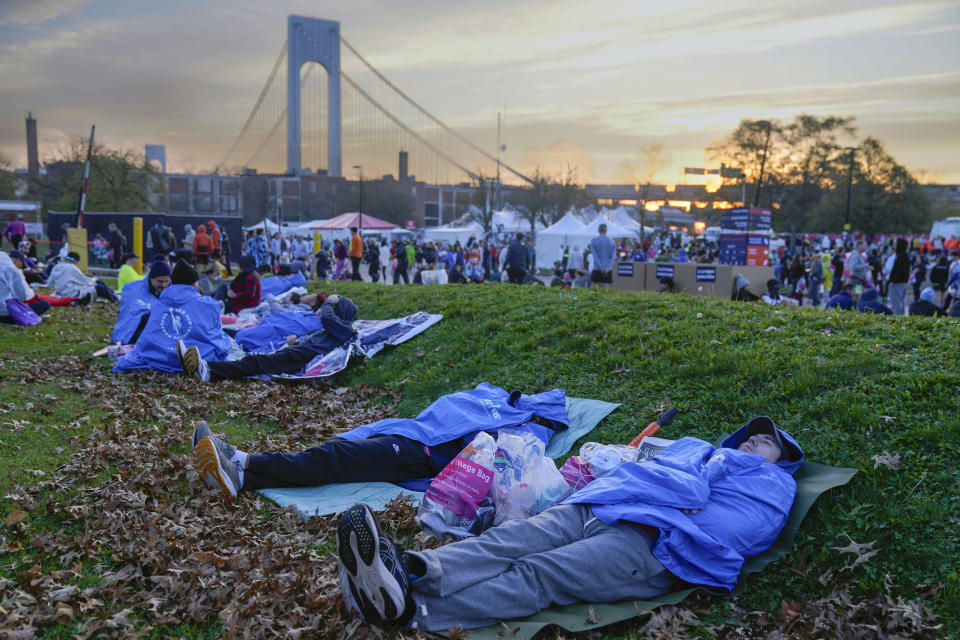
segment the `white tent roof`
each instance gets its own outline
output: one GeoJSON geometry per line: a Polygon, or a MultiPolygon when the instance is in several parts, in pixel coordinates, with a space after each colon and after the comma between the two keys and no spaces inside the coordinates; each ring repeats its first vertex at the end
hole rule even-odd
{"type": "Polygon", "coordinates": [[[603,217],[599,215],[594,221],[584,227],[584,233],[589,233],[591,238],[599,234],[599,224],[607,224],[607,235],[612,238],[633,238],[637,235],[636,231],[624,229],[603,217]]]}
{"type": "Polygon", "coordinates": [[[243,227],[244,231],[247,231],[261,229],[265,229],[266,232],[272,234],[279,230],[280,228],[278,224],[268,219],[264,219],[264,220],[256,224],[249,226],[243,227]]]}
{"type": "Polygon", "coordinates": [[[571,212],[567,212],[563,217],[552,225],[539,232],[539,234],[558,234],[562,235],[579,234],[585,225],[576,218],[571,212]]]}

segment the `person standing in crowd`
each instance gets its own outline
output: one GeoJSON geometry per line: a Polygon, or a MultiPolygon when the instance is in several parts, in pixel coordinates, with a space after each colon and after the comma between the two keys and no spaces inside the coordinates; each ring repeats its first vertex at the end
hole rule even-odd
{"type": "Polygon", "coordinates": [[[323,281],[327,279],[331,266],[331,261],[329,249],[329,245],[323,245],[315,256],[315,270],[317,280],[323,281]]]}
{"type": "Polygon", "coordinates": [[[393,284],[399,284],[401,277],[405,284],[409,284],[409,279],[407,271],[409,264],[407,248],[403,240],[398,240],[395,246],[395,255],[396,265],[393,276],[393,284]]]}
{"type": "Polygon", "coordinates": [[[195,263],[205,265],[209,263],[209,259],[213,249],[213,242],[211,237],[207,232],[206,225],[200,224],[197,228],[192,247],[192,251],[195,263]]]}
{"type": "Polygon", "coordinates": [[[607,235],[607,228],[606,224],[600,224],[598,229],[599,235],[593,238],[590,242],[590,249],[594,259],[591,275],[591,281],[594,285],[606,288],[612,283],[612,270],[615,257],[615,246],[613,242],[607,235]]]}
{"type": "Polygon", "coordinates": [[[351,237],[348,254],[351,262],[351,280],[356,281],[362,281],[360,270],[361,261],[363,256],[363,242],[361,236],[359,235],[357,227],[350,227],[351,237]]]}
{"type": "Polygon", "coordinates": [[[567,271],[571,276],[571,278],[576,276],[576,271],[583,271],[583,254],[578,245],[575,244],[569,254],[566,266],[567,271]]]}
{"type": "Polygon", "coordinates": [[[526,248],[523,243],[523,234],[518,232],[506,251],[506,255],[504,264],[510,283],[515,284],[523,284],[527,272],[528,260],[528,254],[526,248]]]}
{"type": "Polygon", "coordinates": [[[380,275],[384,284],[387,284],[387,266],[390,260],[390,252],[385,239],[382,239],[377,248],[378,262],[380,271],[380,275]]]}
{"type": "Polygon", "coordinates": [[[861,287],[866,287],[870,284],[868,280],[869,274],[869,265],[863,255],[866,249],[866,243],[862,240],[858,240],[853,251],[850,252],[846,259],[845,271],[846,275],[845,281],[861,287]]]}
{"type": "Polygon", "coordinates": [[[820,288],[823,283],[824,277],[823,264],[820,258],[818,249],[814,249],[809,261],[808,286],[811,300],[811,304],[815,307],[819,307],[821,302],[820,293],[820,288]]]}
{"type": "Polygon", "coordinates": [[[947,255],[942,253],[930,270],[929,277],[934,291],[938,292],[941,303],[943,298],[949,278],[949,267],[947,255]]]}
{"type": "Polygon", "coordinates": [[[20,242],[26,234],[26,232],[23,214],[18,214],[16,219],[7,224],[3,232],[3,237],[7,239],[11,244],[13,250],[18,250],[20,242]]]}
{"type": "Polygon", "coordinates": [[[111,268],[120,269],[124,259],[124,255],[127,243],[125,237],[116,224],[111,222],[108,226],[108,230],[110,234],[108,241],[112,252],[111,263],[111,268]]]}
{"type": "Polygon", "coordinates": [[[183,247],[193,252],[193,241],[196,235],[196,232],[191,224],[187,223],[184,226],[184,232],[183,247]]]}
{"type": "Polygon", "coordinates": [[[161,216],[157,218],[153,227],[148,230],[146,240],[146,249],[151,250],[150,254],[163,253],[165,256],[176,249],[176,242],[171,229],[165,225],[165,219],[161,216]]]}
{"type": "Polygon", "coordinates": [[[896,238],[895,252],[887,258],[882,272],[888,283],[888,292],[891,309],[895,315],[904,315],[905,307],[905,295],[911,271],[910,258],[908,252],[908,241],[904,238],[896,238]]]}
{"type": "Polygon", "coordinates": [[[212,245],[211,250],[211,255],[216,251],[222,251],[221,245],[222,237],[220,229],[214,220],[210,220],[207,225],[207,231],[210,236],[212,245]]]}

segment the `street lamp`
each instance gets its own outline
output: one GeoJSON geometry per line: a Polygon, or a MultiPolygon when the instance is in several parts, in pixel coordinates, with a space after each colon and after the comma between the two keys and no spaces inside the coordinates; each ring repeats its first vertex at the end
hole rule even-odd
{"type": "Polygon", "coordinates": [[[755,122],[756,126],[762,126],[766,128],[766,135],[760,169],[754,203],[754,207],[759,206],[759,201],[765,165],[772,126],[770,122],[765,120],[755,122]]]}
{"type": "Polygon", "coordinates": [[[353,165],[353,168],[359,170],[359,197],[358,208],[359,212],[358,223],[358,230],[362,231],[362,215],[363,193],[363,170],[362,165],[353,165]]]}
{"type": "Polygon", "coordinates": [[[846,150],[850,155],[849,160],[848,179],[848,183],[846,199],[846,208],[844,230],[845,233],[850,231],[850,209],[851,201],[852,179],[854,164],[854,160],[855,152],[860,149],[857,147],[847,147],[846,150]]]}

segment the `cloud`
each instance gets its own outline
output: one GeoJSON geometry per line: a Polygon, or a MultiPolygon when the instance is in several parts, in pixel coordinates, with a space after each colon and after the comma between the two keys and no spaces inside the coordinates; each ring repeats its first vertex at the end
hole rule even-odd
{"type": "Polygon", "coordinates": [[[86,0],[3,0],[0,4],[0,11],[4,16],[4,20],[21,25],[42,23],[54,20],[64,15],[73,13],[82,5],[86,4],[86,0]]]}

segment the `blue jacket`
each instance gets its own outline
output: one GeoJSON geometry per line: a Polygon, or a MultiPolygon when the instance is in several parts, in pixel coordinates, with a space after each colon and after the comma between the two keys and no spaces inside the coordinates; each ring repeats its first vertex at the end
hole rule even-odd
{"type": "Polygon", "coordinates": [[[326,301],[321,306],[319,316],[321,328],[301,338],[300,345],[309,347],[315,350],[318,355],[325,354],[348,342],[355,334],[352,322],[358,311],[356,304],[349,298],[341,297],[336,306],[326,301]]]}
{"type": "Polygon", "coordinates": [[[117,318],[111,337],[111,343],[121,342],[125,344],[131,344],[133,335],[138,327],[142,318],[150,313],[151,308],[157,301],[157,296],[150,291],[148,278],[144,278],[126,284],[122,289],[117,318]]]}
{"type": "Polygon", "coordinates": [[[826,303],[825,308],[838,308],[844,310],[852,310],[855,305],[853,298],[848,292],[841,290],[826,303]]]}
{"type": "Polygon", "coordinates": [[[866,312],[889,315],[893,313],[891,309],[878,300],[878,294],[876,289],[872,288],[864,290],[856,306],[857,312],[866,312]]]}
{"type": "Polygon", "coordinates": [[[569,422],[565,407],[565,392],[561,388],[529,396],[518,392],[509,393],[498,387],[485,382],[472,389],[443,396],[434,402],[413,419],[388,419],[361,426],[339,436],[348,440],[358,440],[381,434],[403,435],[429,446],[448,442],[454,439],[474,434],[482,430],[493,433],[503,428],[517,428],[523,426],[546,445],[555,431],[565,429],[569,422]],[[536,415],[555,428],[529,422],[536,415]]]}
{"type": "Polygon", "coordinates": [[[781,430],[781,436],[795,451],[794,459],[768,463],[760,456],[735,450],[747,438],[745,425],[721,443],[720,449],[690,436],[673,443],[651,461],[643,463],[623,463],[608,475],[599,478],[568,498],[565,502],[591,504],[594,515],[609,525],[621,520],[655,527],[660,530],[653,548],[654,555],[674,575],[690,583],[731,589],[735,586],[744,560],[769,548],[777,538],[787,520],[796,492],[796,483],[791,475],[803,464],[804,456],[796,440],[781,430]],[[687,515],[683,509],[700,511],[687,515]]]}
{"type": "Polygon", "coordinates": [[[614,241],[606,235],[597,235],[590,241],[589,246],[594,257],[594,264],[593,266],[595,270],[611,270],[613,265],[616,253],[616,249],[614,241]]]}
{"type": "Polygon", "coordinates": [[[268,294],[278,296],[286,292],[296,286],[304,286],[308,283],[305,277],[302,273],[298,272],[290,276],[275,276],[261,279],[261,294],[264,298],[268,294]]]}
{"type": "Polygon", "coordinates": [[[311,311],[282,311],[268,314],[257,326],[239,330],[234,337],[236,341],[246,352],[261,353],[272,353],[286,345],[286,337],[290,335],[303,336],[323,328],[321,318],[311,311]]]}
{"type": "Polygon", "coordinates": [[[149,319],[132,352],[119,358],[112,371],[119,372],[137,369],[154,369],[167,372],[177,372],[181,371],[175,348],[177,339],[183,339],[187,346],[197,346],[203,358],[209,360],[226,360],[232,341],[222,330],[219,303],[212,298],[203,296],[198,289],[190,285],[171,285],[164,290],[151,310],[149,319]]]}
{"type": "Polygon", "coordinates": [[[513,268],[527,270],[529,261],[529,255],[525,246],[520,240],[514,239],[507,248],[507,254],[504,261],[504,268],[513,268]]]}

